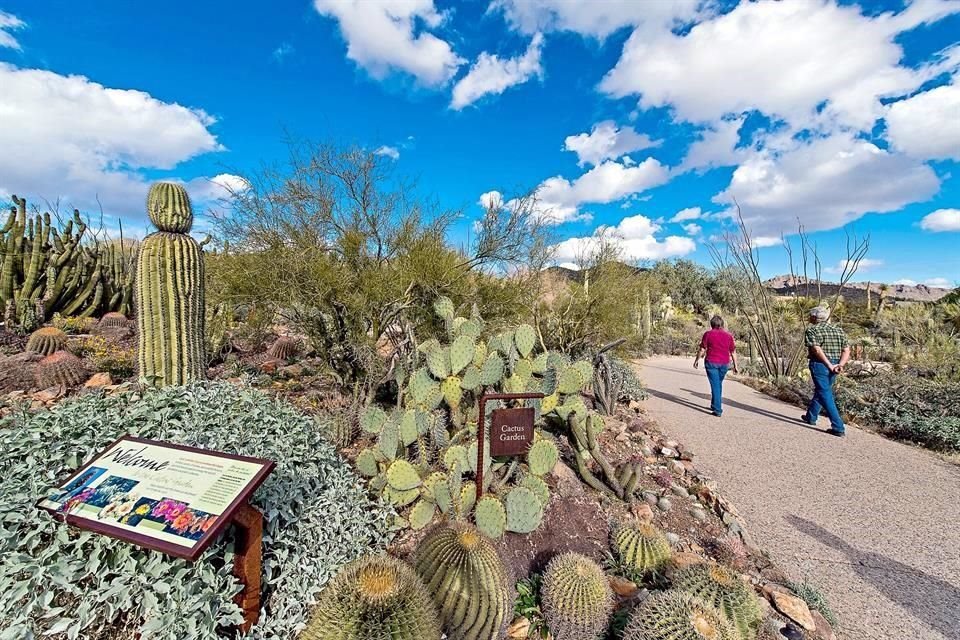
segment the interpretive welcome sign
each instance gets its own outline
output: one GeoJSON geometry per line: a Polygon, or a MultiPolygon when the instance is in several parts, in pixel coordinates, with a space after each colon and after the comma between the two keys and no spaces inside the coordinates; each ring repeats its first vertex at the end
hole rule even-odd
{"type": "Polygon", "coordinates": [[[39,505],[71,524],[189,560],[195,560],[232,520],[236,510],[245,504],[252,493],[273,469],[275,462],[126,436],[117,440],[75,474],[39,505]]]}

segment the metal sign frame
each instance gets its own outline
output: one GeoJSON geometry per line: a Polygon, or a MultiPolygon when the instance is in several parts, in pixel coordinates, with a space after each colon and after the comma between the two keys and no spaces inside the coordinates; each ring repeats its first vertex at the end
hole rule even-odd
{"type": "Polygon", "coordinates": [[[477,445],[478,443],[476,486],[477,499],[483,496],[483,486],[485,442],[486,415],[485,410],[485,406],[488,401],[501,400],[540,399],[545,398],[545,394],[537,392],[527,392],[523,393],[483,393],[478,400],[479,408],[477,435],[478,433],[477,445]]]}

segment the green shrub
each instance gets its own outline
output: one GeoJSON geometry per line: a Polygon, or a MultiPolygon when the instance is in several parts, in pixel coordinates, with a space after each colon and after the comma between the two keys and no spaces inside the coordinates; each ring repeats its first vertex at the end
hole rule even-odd
{"type": "Polygon", "coordinates": [[[254,391],[224,383],[202,383],[148,391],[142,399],[133,394],[104,397],[92,393],[64,403],[51,410],[7,420],[0,433],[0,572],[0,639],[62,634],[68,638],[129,637],[138,632],[143,639],[215,639],[218,626],[238,623],[240,613],[231,600],[240,586],[232,575],[230,539],[219,540],[194,564],[103,536],[67,527],[33,506],[37,500],[110,442],[124,433],[274,460],[278,466],[255,495],[252,503],[264,513],[263,617],[249,637],[287,640],[307,618],[311,601],[340,567],[369,550],[385,546],[392,512],[370,501],[360,482],[330,444],[321,438],[319,425],[290,406],[254,391]]]}
{"type": "Polygon", "coordinates": [[[815,586],[807,582],[798,583],[790,582],[787,586],[798,596],[805,601],[810,609],[818,611],[832,626],[836,627],[838,623],[837,617],[830,606],[826,596],[815,586]]]}

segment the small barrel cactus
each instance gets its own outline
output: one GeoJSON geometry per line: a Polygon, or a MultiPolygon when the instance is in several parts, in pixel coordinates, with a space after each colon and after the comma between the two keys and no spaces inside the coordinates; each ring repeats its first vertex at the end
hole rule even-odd
{"type": "Polygon", "coordinates": [[[508,593],[506,570],[491,541],[480,534],[477,529],[467,523],[455,523],[450,525],[435,527],[419,544],[416,554],[415,567],[439,607],[444,628],[451,640],[488,640],[501,637],[512,603],[508,593]]]}
{"type": "Polygon", "coordinates": [[[388,556],[372,556],[362,558],[344,567],[322,592],[309,622],[299,637],[300,640],[440,640],[440,628],[435,607],[418,576],[404,563],[388,556]]]}
{"type": "Polygon", "coordinates": [[[542,597],[545,619],[552,635],[560,640],[596,640],[603,635],[608,625],[613,599],[612,590],[606,576],[598,564],[589,558],[580,554],[568,552],[551,559],[543,578],[542,597]]]}
{"type": "Polygon", "coordinates": [[[644,573],[662,568],[671,557],[671,551],[669,542],[661,531],[652,525],[643,523],[628,525],[623,525],[616,528],[613,535],[614,549],[619,559],[633,570],[644,573]]]}
{"type": "Polygon", "coordinates": [[[42,359],[36,366],[35,375],[38,388],[46,388],[62,385],[68,387],[73,387],[82,384],[87,378],[89,373],[81,360],[70,352],[61,350],[54,353],[42,359]]]}
{"type": "Polygon", "coordinates": [[[139,338],[139,374],[162,386],[187,383],[202,378],[205,370],[204,325],[204,268],[201,245],[185,233],[191,228],[193,216],[188,194],[181,185],[170,183],[156,183],[150,187],[147,203],[148,216],[159,230],[144,239],[138,252],[136,278],[136,313],[139,338]]]}
{"type": "Polygon", "coordinates": [[[295,338],[285,336],[281,336],[268,348],[267,355],[271,358],[282,360],[288,360],[297,356],[300,352],[301,346],[300,341],[295,338]]]}
{"type": "Polygon", "coordinates": [[[718,609],[737,629],[744,640],[751,640],[756,637],[763,618],[763,614],[753,591],[736,573],[720,565],[703,565],[690,566],[674,575],[673,586],[689,593],[718,609]]]}
{"type": "Polygon", "coordinates": [[[719,611],[688,593],[673,589],[649,598],[634,611],[623,635],[623,640],[741,640],[740,636],[719,611]]]}
{"type": "Polygon", "coordinates": [[[116,328],[127,328],[131,323],[125,314],[117,312],[109,312],[101,318],[98,324],[99,328],[107,329],[116,328]]]}
{"type": "Polygon", "coordinates": [[[27,351],[45,356],[48,356],[65,348],[67,340],[66,334],[60,329],[53,327],[43,327],[33,332],[29,338],[26,347],[27,351]]]}

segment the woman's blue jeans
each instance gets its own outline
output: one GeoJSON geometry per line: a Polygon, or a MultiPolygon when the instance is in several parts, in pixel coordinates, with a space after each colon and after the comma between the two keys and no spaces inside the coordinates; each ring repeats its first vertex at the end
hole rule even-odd
{"type": "MultiPolygon", "coordinates": [[[[845,432],[845,426],[836,404],[833,387],[837,374],[832,372],[823,362],[811,360],[809,366],[814,386],[814,394],[808,406],[805,420],[811,424],[815,424],[822,410],[829,417],[832,429],[841,433],[845,432]]],[[[835,365],[839,361],[833,361],[835,365]]]]}
{"type": "Polygon", "coordinates": [[[705,369],[711,389],[711,409],[715,415],[722,415],[722,383],[729,369],[729,365],[721,365],[705,362],[705,369]]]}

